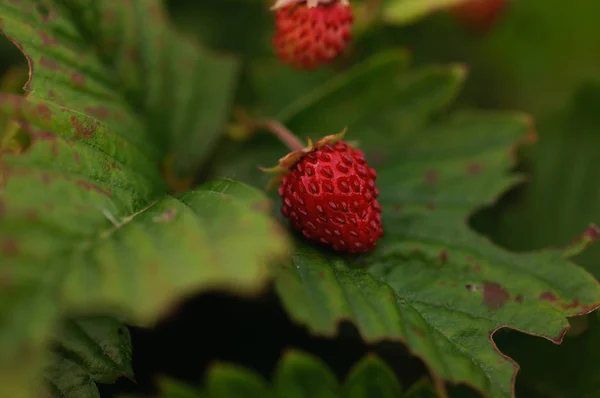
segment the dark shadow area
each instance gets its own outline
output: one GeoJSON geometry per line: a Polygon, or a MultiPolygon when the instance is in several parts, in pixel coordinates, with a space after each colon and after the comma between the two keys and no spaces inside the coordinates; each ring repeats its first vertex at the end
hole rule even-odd
{"type": "Polygon", "coordinates": [[[114,385],[100,385],[101,397],[115,397],[122,393],[151,394],[155,392],[155,381],[157,377],[167,375],[192,384],[199,384],[207,368],[216,361],[230,362],[247,367],[261,374],[265,379],[270,379],[282,353],[291,348],[298,349],[317,356],[324,360],[340,380],[344,379],[351,368],[367,353],[375,352],[394,370],[402,386],[409,386],[428,373],[419,359],[410,356],[403,345],[399,343],[386,342],[370,345],[363,342],[354,326],[346,322],[342,323],[338,334],[335,338],[316,337],[308,333],[306,329],[290,322],[274,292],[270,291],[266,296],[253,299],[242,299],[224,294],[206,294],[190,300],[182,305],[171,317],[151,329],[131,328],[133,344],[133,361],[137,384],[122,379],[114,385]]]}

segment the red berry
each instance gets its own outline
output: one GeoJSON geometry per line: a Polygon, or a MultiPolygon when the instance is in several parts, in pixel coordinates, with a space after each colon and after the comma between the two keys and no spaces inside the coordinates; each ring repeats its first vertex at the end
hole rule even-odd
{"type": "Polygon", "coordinates": [[[327,144],[305,154],[282,179],[279,190],[283,205],[281,210],[284,216],[290,219],[292,227],[299,231],[309,240],[331,246],[334,250],[352,253],[367,252],[374,249],[377,241],[383,234],[381,218],[381,207],[377,199],[379,192],[376,186],[376,171],[368,166],[361,150],[354,149],[341,140],[333,144],[327,144]]]}
{"type": "Polygon", "coordinates": [[[341,1],[335,0],[324,3],[319,3],[315,6],[306,5],[306,1],[292,2],[276,9],[275,32],[273,38],[273,45],[279,59],[283,62],[299,69],[313,69],[332,60],[342,53],[347,43],[351,38],[351,29],[354,18],[350,6],[341,1]]]}
{"type": "Polygon", "coordinates": [[[485,30],[493,26],[507,6],[507,0],[468,0],[453,8],[453,13],[462,24],[472,29],[485,30]]]}

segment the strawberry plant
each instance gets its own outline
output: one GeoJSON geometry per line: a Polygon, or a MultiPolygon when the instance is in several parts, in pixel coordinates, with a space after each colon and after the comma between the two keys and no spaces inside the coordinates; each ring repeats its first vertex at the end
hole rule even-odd
{"type": "MultiPolygon", "coordinates": [[[[11,65],[0,86],[0,398],[153,396],[170,397],[482,397],[566,396],[570,390],[582,397],[594,396],[594,367],[578,378],[578,389],[552,388],[562,377],[546,378],[527,347],[540,347],[546,339],[560,347],[567,334],[597,333],[596,309],[600,306],[599,274],[572,261],[600,236],[592,215],[559,246],[526,252],[511,252],[514,229],[498,201],[529,177],[518,156],[538,146],[535,118],[517,111],[481,110],[456,101],[468,76],[465,64],[420,63],[394,41],[373,39],[409,29],[424,19],[469,10],[473,5],[461,0],[282,0],[267,3],[232,0],[193,3],[198,12],[170,13],[160,0],[7,0],[0,4],[0,32],[22,56],[22,64],[11,65]],[[515,390],[519,380],[526,380],[526,390],[515,390]]],[[[598,96],[592,84],[560,122],[587,131],[596,119],[584,106],[598,96]]],[[[569,361],[596,347],[590,334],[564,345],[570,347],[545,361],[569,361]]],[[[485,19],[488,33],[499,28],[485,19]]]]}

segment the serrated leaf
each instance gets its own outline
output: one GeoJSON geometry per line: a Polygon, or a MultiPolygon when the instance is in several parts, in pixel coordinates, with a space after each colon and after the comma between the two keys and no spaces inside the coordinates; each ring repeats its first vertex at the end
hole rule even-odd
{"type": "Polygon", "coordinates": [[[168,153],[174,160],[174,171],[186,175],[196,172],[198,167],[214,147],[222,123],[227,115],[237,68],[234,59],[213,55],[175,32],[166,21],[160,0],[138,0],[131,2],[104,0],[32,0],[21,2],[5,2],[0,8],[0,29],[23,50],[34,73],[26,86],[35,98],[49,100],[91,116],[97,121],[121,131],[128,130],[128,138],[150,155],[162,157],[168,153]]]}
{"type": "Polygon", "coordinates": [[[47,358],[51,334],[64,314],[106,311],[123,314],[130,323],[150,323],[187,295],[202,289],[224,288],[237,292],[253,292],[262,287],[268,276],[267,261],[286,252],[285,238],[266,214],[268,201],[261,193],[232,181],[217,181],[178,196],[169,196],[159,169],[168,154],[175,155],[184,171],[191,171],[211,147],[215,122],[221,118],[233,66],[230,60],[217,59],[182,40],[166,25],[158,1],[132,1],[43,1],[3,2],[0,6],[0,29],[25,53],[30,65],[29,97],[0,94],[0,114],[13,118],[32,139],[21,155],[3,154],[0,163],[0,395],[16,398],[40,397],[40,376],[47,358]]]}
{"type": "MultiPolygon", "coordinates": [[[[507,206],[498,206],[478,216],[478,225],[487,219],[498,220],[493,223],[498,229],[489,230],[496,241],[515,250],[525,250],[545,246],[562,246],[591,222],[600,223],[600,208],[596,199],[599,185],[594,175],[595,167],[599,160],[597,127],[600,123],[597,111],[597,104],[600,99],[600,84],[590,81],[580,87],[568,106],[546,115],[539,121],[540,143],[526,153],[524,159],[531,171],[531,177],[528,183],[520,188],[520,200],[507,206]]],[[[571,318],[571,323],[583,323],[585,330],[573,337],[567,335],[563,344],[557,347],[542,341],[537,341],[529,337],[511,334],[500,340],[500,346],[518,361],[521,371],[517,386],[518,396],[563,398],[572,397],[591,398],[597,396],[600,389],[596,376],[600,370],[600,322],[597,311],[586,317],[571,318]]],[[[587,268],[597,279],[600,275],[599,262],[600,247],[595,245],[573,259],[587,268]]]]}
{"type": "Polygon", "coordinates": [[[382,6],[381,15],[383,20],[388,23],[393,24],[402,25],[411,23],[429,14],[439,10],[446,9],[459,4],[467,0],[386,0],[382,6]]]}
{"type": "MultiPolygon", "coordinates": [[[[327,135],[341,131],[346,125],[350,128],[347,140],[359,140],[360,146],[371,159],[371,164],[376,166],[400,146],[405,136],[414,134],[424,127],[428,118],[438,114],[452,101],[463,83],[465,71],[461,65],[433,66],[417,70],[409,70],[407,54],[396,49],[376,54],[347,71],[336,75],[328,81],[322,81],[315,87],[308,85],[302,90],[298,88],[294,90],[296,99],[283,107],[278,90],[274,90],[269,76],[274,74],[270,68],[257,68],[253,75],[253,81],[261,95],[262,112],[260,116],[277,118],[301,138],[309,137],[315,141],[327,135]]],[[[256,165],[270,165],[287,153],[284,147],[271,137],[263,134],[242,146],[235,147],[224,154],[215,170],[216,175],[226,175],[264,188],[269,177],[257,169],[256,165]]],[[[276,87],[283,85],[285,79],[277,80],[276,87]]]]}
{"type": "Polygon", "coordinates": [[[55,398],[69,397],[70,398],[102,398],[97,386],[88,373],[76,364],[63,357],[56,355],[52,355],[52,367],[46,371],[47,391],[47,396],[55,398]]]}
{"type": "Polygon", "coordinates": [[[45,379],[49,383],[51,396],[58,397],[100,397],[99,392],[94,382],[111,383],[122,377],[134,378],[131,357],[131,343],[128,329],[120,322],[114,318],[93,316],[78,318],[65,322],[57,334],[52,357],[52,363],[45,373],[45,379]]]}
{"type": "Polygon", "coordinates": [[[270,395],[265,382],[260,376],[253,372],[233,365],[223,364],[219,364],[212,367],[209,371],[205,381],[204,394],[208,397],[212,397],[216,398],[221,397],[241,397],[256,398],[269,397],[270,395]]]}
{"type": "Polygon", "coordinates": [[[364,359],[355,366],[348,377],[343,389],[342,396],[349,398],[378,397],[381,398],[392,398],[402,396],[401,388],[393,372],[378,358],[374,356],[369,356],[364,359]]]}
{"type": "Polygon", "coordinates": [[[466,73],[465,68],[460,65],[438,66],[428,66],[417,69],[408,69],[409,60],[406,53],[398,50],[391,50],[374,55],[343,74],[338,74],[329,81],[306,93],[273,116],[283,122],[294,131],[311,131],[311,138],[318,138],[341,130],[347,126],[352,128],[352,139],[360,140],[362,149],[370,150],[376,147],[379,153],[391,150],[405,134],[409,134],[422,127],[424,121],[441,110],[453,100],[463,83],[466,73]]]}
{"type": "Polygon", "coordinates": [[[282,359],[275,373],[273,383],[274,397],[306,398],[310,397],[321,398],[335,397],[339,395],[338,391],[339,387],[335,377],[323,361],[311,355],[295,351],[287,352],[282,359]]]}
{"type": "Polygon", "coordinates": [[[263,379],[252,371],[237,366],[225,364],[216,364],[209,371],[205,379],[204,388],[199,391],[174,380],[166,379],[161,381],[162,392],[160,396],[166,398],[190,398],[194,397],[215,398],[260,397],[287,398],[370,398],[374,397],[389,398],[417,397],[415,393],[426,390],[426,384],[415,385],[408,393],[403,393],[391,369],[381,360],[373,355],[365,357],[355,365],[341,386],[330,369],[318,357],[299,351],[293,350],[286,353],[278,363],[273,382],[269,386],[263,379]]]}
{"type": "MultiPolygon", "coordinates": [[[[600,224],[600,203],[597,199],[600,185],[594,174],[595,166],[600,160],[599,152],[600,140],[597,131],[600,121],[597,111],[597,104],[600,100],[600,83],[590,81],[579,89],[568,106],[543,117],[538,123],[540,131],[540,142],[527,155],[524,159],[531,171],[531,177],[527,185],[522,187],[521,200],[510,206],[490,210],[485,216],[498,220],[492,233],[498,242],[514,250],[528,250],[545,246],[563,246],[591,223],[600,224]]],[[[600,245],[595,245],[575,258],[576,262],[586,267],[596,278],[600,278],[600,245]]]]}
{"type": "MultiPolygon", "coordinates": [[[[467,220],[474,211],[495,201],[498,195],[520,180],[522,176],[507,174],[512,169],[517,142],[533,138],[530,119],[520,114],[462,112],[433,123],[432,119],[455,93],[464,75],[453,68],[430,68],[419,71],[399,72],[393,79],[382,77],[387,82],[395,82],[393,93],[382,94],[389,100],[377,110],[358,117],[354,107],[346,114],[343,107],[346,96],[325,96],[295,112],[306,122],[295,125],[292,117],[288,123],[299,136],[346,115],[349,119],[347,139],[359,138],[364,144],[369,162],[377,165],[385,235],[372,254],[356,258],[332,256],[300,243],[291,262],[279,268],[276,280],[277,291],[291,316],[317,334],[334,335],[340,320],[352,320],[367,341],[391,339],[404,341],[415,355],[423,358],[435,378],[438,391],[443,392],[443,380],[469,384],[490,398],[514,397],[515,363],[499,352],[491,339],[496,330],[506,327],[545,337],[559,344],[568,326],[566,317],[589,312],[600,305],[600,288],[592,276],[566,258],[567,252],[558,250],[523,254],[514,254],[501,249],[467,227],[467,220]],[[417,113],[410,98],[419,98],[417,113]],[[410,121],[408,127],[402,128],[406,116],[410,121]]],[[[240,158],[226,162],[225,169],[249,182],[261,184],[261,180],[242,171],[240,158]]],[[[360,92],[362,85],[349,80],[343,88],[344,93],[360,92]]],[[[260,164],[265,151],[257,154],[247,154],[245,168],[253,161],[260,164]]],[[[256,140],[263,146],[267,139],[262,137],[256,140]]]]}
{"type": "MultiPolygon", "coordinates": [[[[20,93],[23,82],[27,80],[28,70],[25,66],[18,66],[10,69],[7,72],[0,76],[0,92],[20,93]]],[[[10,117],[0,115],[0,150],[11,149],[11,140],[12,142],[16,126],[10,117]]]]}
{"type": "MultiPolygon", "coordinates": [[[[521,376],[517,384],[517,392],[518,396],[537,398],[592,398],[597,397],[600,390],[600,382],[597,377],[600,367],[600,319],[598,311],[586,316],[587,329],[575,337],[566,336],[563,345],[555,346],[547,342],[535,340],[527,336],[507,336],[500,341],[503,348],[517,359],[521,367],[521,376]]],[[[576,322],[583,319],[575,318],[576,322]]]]}
{"type": "Polygon", "coordinates": [[[293,264],[281,269],[277,281],[278,291],[290,313],[317,333],[334,334],[340,319],[354,320],[367,341],[389,338],[405,340],[413,353],[423,358],[437,377],[470,384],[491,397],[513,397],[514,363],[501,356],[489,338],[498,329],[506,326],[559,341],[569,325],[564,317],[588,312],[597,307],[600,291],[597,282],[583,270],[565,260],[559,251],[518,255],[505,252],[469,230],[465,224],[471,208],[493,201],[494,194],[510,185],[511,179],[503,176],[503,172],[510,164],[507,149],[522,130],[517,119],[513,128],[507,125],[502,135],[500,119],[489,125],[494,140],[467,127],[478,121],[467,118],[439,129],[423,133],[403,150],[395,167],[380,169],[381,203],[384,207],[385,235],[374,254],[362,261],[368,270],[354,269],[352,263],[341,259],[327,260],[313,249],[301,249],[295,253],[293,264]],[[450,152],[444,153],[434,145],[439,139],[443,133],[450,152]]]}

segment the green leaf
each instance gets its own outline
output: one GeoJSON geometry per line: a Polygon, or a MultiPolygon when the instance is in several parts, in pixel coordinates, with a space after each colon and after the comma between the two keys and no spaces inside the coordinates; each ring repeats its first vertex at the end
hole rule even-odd
{"type": "Polygon", "coordinates": [[[470,31],[449,15],[441,15],[427,19],[409,29],[379,29],[367,48],[391,46],[408,46],[414,53],[416,59],[432,62],[441,62],[459,59],[468,64],[473,72],[463,99],[483,107],[518,109],[533,113],[536,118],[556,109],[564,107],[577,88],[588,79],[597,77],[600,66],[600,60],[595,51],[597,43],[594,37],[596,30],[596,16],[600,11],[600,2],[590,1],[567,7],[563,0],[508,1],[499,18],[486,33],[470,31]],[[565,30],[579,40],[573,41],[564,35],[565,30]]]}
{"type": "MultiPolygon", "coordinates": [[[[600,287],[591,275],[567,259],[567,252],[558,250],[521,254],[508,253],[468,228],[467,220],[473,212],[492,203],[522,177],[506,173],[513,168],[516,148],[520,140],[532,140],[531,119],[521,114],[462,112],[440,118],[440,111],[455,94],[464,76],[463,69],[434,67],[383,74],[379,68],[368,68],[370,60],[346,73],[364,72],[337,89],[346,95],[319,95],[320,88],[305,96],[317,99],[298,108],[287,123],[299,135],[315,131],[309,121],[327,126],[346,115],[349,119],[347,140],[363,139],[368,161],[377,167],[385,235],[371,254],[359,257],[335,256],[299,243],[291,262],[277,269],[276,287],[286,309],[295,320],[318,334],[333,335],[340,320],[352,320],[368,342],[390,339],[404,341],[413,353],[424,360],[436,381],[438,392],[444,391],[443,380],[469,384],[491,398],[513,397],[516,364],[499,352],[491,338],[497,330],[507,327],[544,337],[559,344],[568,326],[566,317],[590,312],[600,305],[600,287]],[[357,105],[366,80],[376,80],[379,75],[393,90],[380,90],[386,98],[377,109],[361,114],[357,105]]],[[[264,180],[242,170],[252,164],[264,164],[267,149],[260,153],[249,153],[244,157],[226,161],[221,170],[255,184],[262,184],[264,180]]],[[[257,145],[265,145],[267,138],[257,137],[257,145]]],[[[365,104],[374,101],[367,92],[365,104]]],[[[571,246],[568,255],[581,246],[571,246]]]]}
{"type": "MultiPolygon", "coordinates": [[[[523,155],[524,164],[532,171],[529,183],[519,188],[519,201],[500,205],[478,216],[476,224],[497,225],[496,229],[486,228],[497,242],[514,250],[531,250],[539,247],[564,245],[591,222],[600,223],[600,207],[595,199],[600,186],[594,174],[595,166],[599,160],[597,127],[600,123],[596,109],[600,96],[600,85],[596,82],[589,82],[580,87],[568,107],[553,112],[539,120],[540,137],[539,144],[523,155]]],[[[597,396],[600,389],[596,376],[600,370],[600,345],[600,323],[598,310],[588,316],[569,319],[571,323],[589,325],[586,331],[573,337],[567,336],[564,343],[559,347],[524,336],[510,335],[500,340],[499,345],[520,364],[521,369],[517,384],[517,396],[558,398],[576,397],[589,398],[597,396]]],[[[573,259],[599,278],[600,247],[596,244],[573,259]]]]}
{"type": "MultiPolygon", "coordinates": [[[[0,92],[18,93],[22,90],[22,86],[27,79],[28,69],[24,66],[10,68],[7,72],[0,76],[0,92]]],[[[0,150],[10,149],[10,145],[15,131],[15,125],[12,118],[0,115],[0,150]]]]}
{"type": "MultiPolygon", "coordinates": [[[[579,89],[568,107],[551,113],[539,121],[540,137],[539,144],[526,154],[524,160],[531,171],[531,177],[528,184],[522,187],[521,201],[509,206],[502,206],[487,213],[477,222],[481,223],[484,219],[493,220],[496,227],[492,232],[495,239],[500,243],[514,250],[529,250],[545,246],[563,246],[588,226],[590,222],[600,224],[600,203],[596,200],[600,185],[594,173],[595,166],[600,160],[598,149],[600,141],[597,131],[600,119],[595,106],[600,100],[600,83],[588,82],[579,89]]],[[[575,258],[576,262],[586,267],[596,278],[600,278],[600,245],[595,245],[575,258]]]]}
{"type": "Polygon", "coordinates": [[[131,360],[131,343],[128,329],[114,318],[93,316],[74,319],[65,322],[58,333],[51,366],[46,370],[45,378],[50,385],[51,396],[62,397],[100,397],[99,393],[95,383],[112,383],[121,377],[134,378],[131,360]]]}
{"type": "Polygon", "coordinates": [[[403,393],[391,369],[381,360],[372,354],[358,361],[341,386],[332,372],[320,359],[302,352],[293,350],[286,353],[280,361],[275,372],[274,379],[270,386],[259,376],[253,372],[236,366],[225,364],[214,365],[207,374],[202,392],[198,391],[179,382],[167,379],[161,381],[162,392],[161,397],[168,398],[190,398],[195,397],[212,398],[257,397],[296,398],[332,398],[336,397],[359,398],[375,397],[388,398],[416,398],[418,393],[426,391],[426,385],[422,384],[415,385],[408,393],[403,393]]]}
{"type": "Polygon", "coordinates": [[[383,21],[392,24],[403,25],[411,23],[427,15],[436,11],[446,9],[464,2],[466,0],[385,0],[385,1],[382,7],[381,14],[383,21]]]}
{"type": "MultiPolygon", "coordinates": [[[[588,398],[596,397],[600,388],[600,382],[597,377],[600,367],[600,320],[598,311],[586,316],[588,328],[582,333],[574,337],[566,336],[563,345],[555,346],[547,342],[521,335],[517,336],[510,335],[500,341],[504,350],[518,360],[521,368],[517,388],[518,396],[537,398],[569,398],[573,397],[588,398]]],[[[576,322],[583,319],[575,318],[576,322]]]]}
{"type": "Polygon", "coordinates": [[[222,123],[227,115],[236,73],[236,62],[230,58],[215,56],[175,32],[167,22],[159,0],[124,2],[105,0],[71,0],[37,1],[29,2],[9,2],[0,6],[0,26],[7,37],[23,49],[34,73],[26,87],[35,98],[49,100],[58,104],[67,103],[70,109],[89,115],[102,124],[127,132],[129,141],[153,157],[172,156],[174,171],[187,175],[196,171],[213,148],[222,123]]]}
{"type": "Polygon", "coordinates": [[[374,356],[368,356],[356,365],[348,377],[343,389],[342,396],[349,398],[373,397],[386,398],[392,398],[402,396],[401,392],[401,388],[394,374],[381,360],[374,356]]]}
{"type": "MultiPolygon", "coordinates": [[[[40,397],[40,377],[48,359],[51,336],[64,315],[95,313],[121,314],[135,324],[150,324],[188,295],[206,289],[225,289],[248,294],[262,288],[269,277],[268,261],[286,253],[286,238],[267,215],[269,201],[258,191],[230,180],[219,180],[178,196],[170,196],[159,169],[167,156],[175,157],[175,171],[193,172],[212,147],[218,122],[223,116],[234,67],[231,60],[216,58],[175,35],[165,22],[159,2],[140,0],[130,2],[73,0],[3,2],[0,6],[0,30],[23,51],[28,60],[31,74],[26,98],[8,94],[0,94],[0,114],[15,119],[20,129],[32,138],[19,155],[4,153],[0,160],[0,395],[15,398],[40,397]]],[[[67,371],[80,372],[63,360],[53,372],[53,383],[69,383],[67,371]]],[[[79,373],[84,384],[87,375],[79,373]]]]}
{"type": "Polygon", "coordinates": [[[195,35],[203,43],[220,51],[234,52],[238,57],[248,58],[261,55],[273,56],[271,39],[273,13],[268,11],[270,4],[261,0],[223,0],[215,2],[184,1],[168,1],[169,12],[179,29],[184,29],[195,35]]]}
{"type": "Polygon", "coordinates": [[[335,377],[323,361],[311,355],[294,351],[286,353],[282,360],[275,373],[273,384],[274,396],[278,397],[305,398],[311,397],[320,398],[334,397],[339,395],[338,390],[339,386],[335,377]]]}
{"type": "Polygon", "coordinates": [[[204,392],[207,397],[239,397],[258,398],[267,397],[270,395],[265,382],[260,376],[253,372],[233,365],[224,364],[220,364],[214,366],[210,369],[206,378],[204,392]]]}
{"type": "MultiPolygon", "coordinates": [[[[440,113],[456,96],[464,80],[465,68],[459,65],[451,65],[447,67],[433,66],[417,70],[409,70],[407,52],[391,50],[373,56],[345,72],[338,74],[324,82],[325,75],[317,77],[317,86],[304,80],[304,87],[298,86],[293,90],[295,100],[284,106],[280,91],[272,88],[282,86],[287,79],[279,77],[288,75],[276,69],[263,67],[255,69],[252,78],[260,94],[261,116],[277,118],[301,137],[309,137],[315,140],[349,127],[348,140],[358,140],[361,147],[371,159],[372,165],[376,166],[400,147],[405,137],[415,133],[425,127],[428,118],[440,113]]],[[[214,170],[216,175],[233,177],[263,188],[270,177],[257,169],[257,165],[271,165],[287,151],[270,136],[259,136],[251,142],[228,149],[214,170]]]]}
{"type": "Polygon", "coordinates": [[[506,150],[513,141],[510,136],[520,130],[518,123],[502,137],[499,120],[489,125],[495,132],[496,142],[467,128],[473,121],[464,123],[457,122],[440,130],[453,150],[445,153],[434,147],[441,137],[433,131],[425,132],[398,156],[401,161],[394,167],[380,170],[381,202],[384,207],[385,236],[374,253],[362,262],[367,269],[355,269],[351,262],[339,258],[327,259],[313,249],[299,249],[294,256],[293,263],[279,270],[277,287],[287,309],[295,319],[321,334],[334,334],[340,319],[350,319],[356,323],[364,338],[369,341],[391,338],[405,341],[413,353],[424,359],[436,377],[470,384],[491,397],[511,397],[515,364],[502,357],[489,338],[499,328],[510,327],[559,342],[568,325],[565,317],[588,312],[599,306],[600,289],[595,280],[583,270],[563,259],[562,253],[557,251],[518,255],[503,251],[468,229],[465,222],[471,208],[489,202],[498,191],[508,186],[511,180],[502,176],[502,171],[510,164],[506,150]]]}

